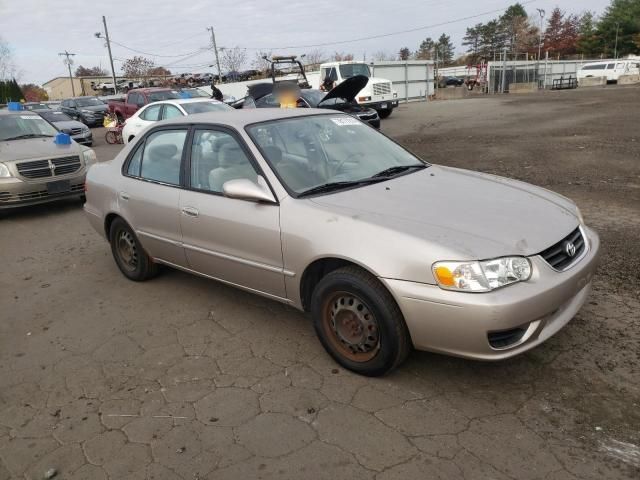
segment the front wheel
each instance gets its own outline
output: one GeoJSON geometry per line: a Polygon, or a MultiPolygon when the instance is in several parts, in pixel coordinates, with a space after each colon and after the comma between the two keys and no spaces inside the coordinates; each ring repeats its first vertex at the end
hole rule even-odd
{"type": "Polygon", "coordinates": [[[393,110],[394,109],[385,109],[383,110],[378,110],[378,114],[381,119],[385,119],[389,117],[391,114],[393,110]]]}
{"type": "Polygon", "coordinates": [[[394,299],[378,279],[358,267],[346,267],[334,271],[325,276],[316,287],[312,296],[311,309],[315,331],[327,352],[342,366],[357,373],[368,376],[381,376],[394,369],[406,359],[412,348],[410,336],[402,315],[394,299]]]}
{"type": "Polygon", "coordinates": [[[143,281],[151,278],[157,274],[158,267],[146,253],[142,247],[131,227],[121,218],[116,218],[111,225],[109,237],[113,256],[116,263],[122,273],[131,280],[136,281],[143,281]]]}

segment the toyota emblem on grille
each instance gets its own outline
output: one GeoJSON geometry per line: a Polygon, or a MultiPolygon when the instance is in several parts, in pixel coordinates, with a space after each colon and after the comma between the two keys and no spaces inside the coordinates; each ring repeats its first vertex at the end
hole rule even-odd
{"type": "Polygon", "coordinates": [[[575,245],[571,242],[566,242],[565,246],[565,250],[566,254],[570,257],[574,257],[576,253],[576,249],[575,245]]]}

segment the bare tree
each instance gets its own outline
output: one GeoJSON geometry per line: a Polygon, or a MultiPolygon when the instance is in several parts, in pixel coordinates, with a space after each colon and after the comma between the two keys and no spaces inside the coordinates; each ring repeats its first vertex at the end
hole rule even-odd
{"type": "Polygon", "coordinates": [[[346,54],[342,52],[338,52],[336,51],[332,57],[334,61],[351,61],[354,59],[354,55],[350,53],[346,54]]]}
{"type": "Polygon", "coordinates": [[[313,67],[317,67],[321,64],[327,61],[327,57],[324,51],[319,49],[315,49],[306,53],[304,60],[306,65],[313,67]]]}
{"type": "Polygon", "coordinates": [[[0,37],[0,80],[6,80],[16,76],[16,67],[14,62],[13,53],[8,43],[0,37]]]}
{"type": "Polygon", "coordinates": [[[135,56],[132,58],[128,59],[123,63],[122,68],[123,73],[126,77],[133,78],[141,78],[147,76],[149,72],[155,65],[153,61],[144,57],[140,56],[135,56]]]}
{"type": "Polygon", "coordinates": [[[222,68],[229,72],[236,72],[240,71],[245,64],[247,60],[247,53],[246,49],[241,48],[237,46],[232,48],[226,48],[222,51],[222,55],[220,61],[222,68]]]}
{"type": "Polygon", "coordinates": [[[375,61],[390,61],[395,59],[394,56],[385,51],[381,50],[380,51],[374,52],[371,58],[375,61]]]}
{"type": "Polygon", "coordinates": [[[255,53],[255,57],[252,64],[253,68],[261,72],[266,72],[270,69],[271,63],[268,59],[271,59],[272,55],[272,51],[260,51],[255,53]]]}

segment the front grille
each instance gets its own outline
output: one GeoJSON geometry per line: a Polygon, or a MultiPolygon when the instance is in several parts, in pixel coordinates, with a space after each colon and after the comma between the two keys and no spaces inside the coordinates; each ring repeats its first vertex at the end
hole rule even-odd
{"type": "Polygon", "coordinates": [[[366,114],[359,114],[358,117],[362,120],[364,121],[373,120],[377,118],[377,113],[368,114],[368,113],[366,114]]]}
{"type": "Polygon", "coordinates": [[[72,185],[70,191],[57,194],[49,194],[46,189],[32,192],[13,194],[9,192],[0,192],[0,203],[7,203],[25,201],[42,199],[47,198],[53,198],[66,195],[70,193],[81,193],[84,189],[84,183],[72,185]]]}
{"type": "Polygon", "coordinates": [[[52,174],[49,164],[49,160],[38,160],[34,161],[21,162],[17,164],[17,168],[20,175],[26,178],[39,178],[50,177],[52,174]]]}
{"type": "Polygon", "coordinates": [[[81,167],[80,159],[79,156],[70,156],[66,157],[62,157],[53,159],[51,161],[55,167],[55,175],[57,176],[69,174],[78,171],[81,167]]]}
{"type": "Polygon", "coordinates": [[[33,179],[45,178],[53,176],[58,176],[70,174],[80,170],[81,164],[79,156],[69,156],[51,159],[51,164],[56,167],[53,174],[48,160],[41,160],[22,162],[17,164],[17,168],[20,175],[26,178],[33,179]]]}
{"type": "Polygon", "coordinates": [[[391,93],[391,83],[387,82],[388,83],[382,83],[374,84],[373,87],[373,91],[374,95],[386,95],[391,93]]]}
{"type": "Polygon", "coordinates": [[[497,349],[502,349],[507,348],[518,343],[522,338],[526,332],[526,328],[516,328],[507,330],[495,332],[488,332],[488,341],[492,348],[497,349]]]}
{"type": "Polygon", "coordinates": [[[82,133],[82,129],[80,128],[74,128],[72,129],[71,130],[71,135],[78,135],[82,133]]]}
{"type": "Polygon", "coordinates": [[[580,258],[585,250],[586,246],[582,233],[579,227],[560,241],[539,254],[552,268],[560,271],[565,270],[571,266],[576,260],[580,258]],[[575,248],[572,255],[569,254],[570,249],[568,247],[571,243],[575,248]]]}

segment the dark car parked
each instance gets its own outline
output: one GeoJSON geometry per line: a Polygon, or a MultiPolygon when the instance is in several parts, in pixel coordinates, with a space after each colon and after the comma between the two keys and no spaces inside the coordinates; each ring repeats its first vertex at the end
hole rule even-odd
{"type": "Polygon", "coordinates": [[[68,115],[72,118],[81,122],[88,126],[101,126],[105,115],[109,107],[98,98],[91,96],[79,97],[63,100],[59,109],[68,115]]]}
{"type": "Polygon", "coordinates": [[[448,77],[444,77],[439,80],[438,85],[441,88],[445,88],[448,86],[461,86],[465,83],[464,79],[458,77],[452,76],[446,76],[448,77]]]}
{"type": "MultiPolygon", "coordinates": [[[[367,84],[368,78],[364,76],[355,76],[346,80],[327,93],[317,90],[304,88],[291,91],[296,91],[298,97],[296,103],[296,108],[316,108],[337,110],[352,116],[377,129],[380,129],[380,119],[376,110],[361,106],[355,101],[355,97],[367,84]]],[[[281,108],[279,93],[274,92],[274,83],[260,83],[248,87],[248,97],[231,105],[237,108],[281,108]]]]}
{"type": "Polygon", "coordinates": [[[80,122],[72,119],[65,112],[48,109],[33,110],[36,113],[45,120],[53,125],[57,129],[62,132],[69,134],[73,140],[80,144],[88,146],[92,146],[93,140],[91,131],[87,126],[80,122]]]}

